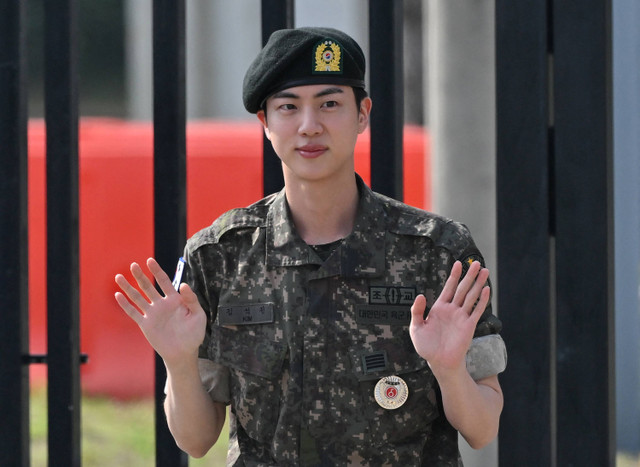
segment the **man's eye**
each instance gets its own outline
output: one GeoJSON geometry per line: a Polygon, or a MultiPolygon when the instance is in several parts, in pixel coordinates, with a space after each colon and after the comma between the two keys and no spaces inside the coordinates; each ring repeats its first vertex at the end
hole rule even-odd
{"type": "Polygon", "coordinates": [[[323,104],[324,107],[331,108],[338,106],[338,102],[336,101],[328,101],[323,104]]]}
{"type": "Polygon", "coordinates": [[[294,104],[282,104],[279,108],[283,110],[293,110],[296,108],[294,104]]]}

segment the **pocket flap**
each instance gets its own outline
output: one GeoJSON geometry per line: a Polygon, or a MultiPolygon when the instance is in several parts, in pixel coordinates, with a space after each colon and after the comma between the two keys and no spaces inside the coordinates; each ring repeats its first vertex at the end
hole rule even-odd
{"type": "Polygon", "coordinates": [[[244,372],[273,380],[281,374],[282,368],[286,353],[286,346],[280,343],[219,326],[212,326],[209,353],[209,358],[222,365],[244,372]]]}

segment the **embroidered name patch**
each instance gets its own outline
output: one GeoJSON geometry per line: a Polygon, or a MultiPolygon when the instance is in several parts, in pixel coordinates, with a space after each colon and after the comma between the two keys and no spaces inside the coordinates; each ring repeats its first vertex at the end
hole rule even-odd
{"type": "Polygon", "coordinates": [[[377,286],[371,286],[369,289],[369,303],[379,305],[412,305],[416,297],[416,292],[415,288],[407,287],[377,286]]]}
{"type": "Polygon", "coordinates": [[[356,307],[356,322],[360,324],[383,324],[409,326],[411,319],[411,312],[409,307],[404,306],[402,307],[378,306],[370,305],[372,306],[363,305],[356,307]]]}
{"type": "Polygon", "coordinates": [[[239,325],[262,324],[274,322],[274,307],[273,303],[258,303],[260,304],[236,305],[222,305],[218,307],[218,321],[220,325],[239,325]]]}

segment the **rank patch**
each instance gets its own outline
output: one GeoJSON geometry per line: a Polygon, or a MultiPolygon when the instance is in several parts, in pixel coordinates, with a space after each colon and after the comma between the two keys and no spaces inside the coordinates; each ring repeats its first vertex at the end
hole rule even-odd
{"type": "Polygon", "coordinates": [[[480,254],[470,254],[465,257],[465,258],[461,260],[462,266],[462,274],[461,278],[465,276],[470,267],[473,262],[478,261],[484,268],[484,260],[480,254]]]}
{"type": "Polygon", "coordinates": [[[343,62],[341,46],[336,41],[329,39],[320,42],[314,47],[313,60],[313,66],[312,70],[313,74],[342,74],[343,70],[343,62]]]}

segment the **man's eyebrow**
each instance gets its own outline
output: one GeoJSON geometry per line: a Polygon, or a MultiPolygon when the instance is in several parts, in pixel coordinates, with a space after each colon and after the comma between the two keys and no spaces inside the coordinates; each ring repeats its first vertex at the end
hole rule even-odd
{"type": "Polygon", "coordinates": [[[286,91],[281,91],[277,92],[270,97],[274,98],[299,98],[299,96],[291,92],[284,90],[286,91]]]}
{"type": "Polygon", "coordinates": [[[343,89],[336,87],[331,87],[322,90],[314,96],[316,98],[325,96],[337,93],[343,93],[343,89]]]}

